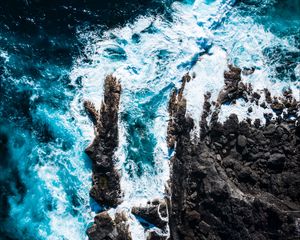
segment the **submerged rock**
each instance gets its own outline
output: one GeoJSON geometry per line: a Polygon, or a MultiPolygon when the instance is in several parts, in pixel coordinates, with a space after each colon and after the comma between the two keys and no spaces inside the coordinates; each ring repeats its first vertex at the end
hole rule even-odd
{"type": "Polygon", "coordinates": [[[105,50],[104,48],[104,56],[107,58],[109,58],[116,61],[126,60],[127,58],[127,56],[125,51],[122,47],[115,45],[117,46],[113,45],[112,46],[108,46],[105,50]]]}

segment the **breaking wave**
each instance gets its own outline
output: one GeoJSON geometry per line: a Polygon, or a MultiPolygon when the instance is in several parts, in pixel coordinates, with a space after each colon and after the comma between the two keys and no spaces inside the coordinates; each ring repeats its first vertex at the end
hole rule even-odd
{"type": "MultiPolygon", "coordinates": [[[[188,71],[194,78],[188,85],[185,92],[188,106],[188,114],[198,122],[202,111],[203,94],[210,90],[214,99],[223,85],[223,73],[230,62],[244,69],[256,69],[250,76],[243,75],[243,81],[251,83],[254,89],[262,90],[267,87],[274,95],[280,95],[285,88],[291,88],[295,96],[299,98],[300,67],[299,32],[299,12],[287,18],[283,8],[279,14],[282,18],[274,21],[279,4],[275,1],[264,1],[202,0],[174,2],[164,14],[146,14],[125,25],[105,30],[85,27],[78,28],[77,37],[85,47],[80,56],[76,56],[70,67],[57,64],[55,59],[43,60],[32,59],[25,54],[31,44],[19,46],[22,51],[14,52],[13,48],[3,48],[0,55],[1,65],[1,119],[0,136],[1,168],[0,187],[1,191],[0,218],[0,236],[7,239],[86,239],[85,230],[99,208],[89,197],[88,193],[91,183],[91,170],[90,161],[84,153],[84,149],[94,137],[93,127],[83,109],[83,101],[87,99],[93,101],[99,108],[102,98],[102,87],[105,76],[112,73],[121,81],[122,89],[119,124],[120,136],[119,146],[116,153],[117,167],[122,174],[121,187],[125,194],[123,203],[119,208],[127,209],[155,198],[163,198],[165,191],[166,183],[169,177],[169,159],[172,154],[168,150],[166,143],[166,134],[168,117],[167,106],[170,92],[176,87],[180,86],[182,76],[188,71]]],[[[250,103],[238,102],[221,108],[221,121],[234,111],[241,118],[251,117],[263,119],[264,110],[254,107],[253,113],[246,113],[250,103]]],[[[146,238],[142,227],[134,216],[130,216],[133,239],[141,240],[146,238]]],[[[7,42],[11,39],[3,33],[0,40],[7,42]]],[[[54,38],[51,46],[62,45],[54,38]]],[[[11,41],[11,46],[18,46],[17,42],[11,41]]],[[[200,133],[197,124],[194,133],[200,133]]]]}

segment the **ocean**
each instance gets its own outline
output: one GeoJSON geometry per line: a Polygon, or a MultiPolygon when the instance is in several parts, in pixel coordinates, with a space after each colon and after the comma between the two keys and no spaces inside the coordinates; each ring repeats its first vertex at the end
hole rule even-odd
{"type": "MultiPolygon", "coordinates": [[[[215,97],[223,85],[223,73],[229,63],[244,69],[255,69],[254,73],[243,77],[243,81],[251,83],[254,89],[268,88],[274,95],[280,95],[284,89],[291,88],[295,97],[300,100],[300,0],[246,0],[124,1],[57,1],[3,0],[0,4],[0,221],[0,239],[55,239],[74,240],[87,238],[85,231],[91,223],[95,214],[102,209],[88,196],[91,185],[91,163],[84,151],[94,137],[94,128],[83,108],[83,100],[91,100],[99,109],[102,100],[104,76],[112,74],[121,80],[122,89],[119,123],[120,141],[115,155],[118,169],[121,173],[121,187],[124,192],[124,201],[120,207],[126,209],[165,195],[165,186],[169,176],[169,160],[172,155],[168,150],[166,140],[168,117],[167,105],[171,90],[180,86],[182,76],[189,71],[195,78],[186,88],[187,112],[195,121],[199,121],[202,112],[203,96],[209,90],[215,97]]],[[[255,107],[252,113],[247,113],[248,104],[242,100],[233,105],[227,105],[222,108],[221,119],[225,120],[231,113],[237,113],[239,118],[263,118],[263,111],[255,107]]],[[[144,240],[145,236],[140,223],[132,216],[131,229],[134,240],[144,240]]],[[[194,134],[199,134],[199,128],[196,123],[194,134]]]]}

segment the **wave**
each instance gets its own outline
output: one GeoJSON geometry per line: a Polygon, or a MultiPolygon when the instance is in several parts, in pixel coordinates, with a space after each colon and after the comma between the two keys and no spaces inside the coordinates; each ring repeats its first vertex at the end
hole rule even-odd
{"type": "MultiPolygon", "coordinates": [[[[169,176],[168,160],[170,156],[166,147],[167,100],[172,88],[179,86],[182,77],[187,71],[195,77],[187,87],[186,92],[188,114],[192,116],[199,123],[205,92],[210,91],[215,99],[224,82],[223,73],[229,63],[236,65],[244,69],[255,68],[254,74],[247,76],[243,76],[243,81],[253,84],[254,89],[269,88],[273,94],[280,95],[285,88],[290,88],[297,92],[299,87],[293,81],[283,80],[274,74],[276,66],[268,57],[266,53],[267,49],[279,47],[290,52],[299,51],[288,38],[278,36],[256,21],[256,15],[243,17],[241,4],[230,1],[195,1],[175,2],[170,6],[171,18],[167,19],[163,17],[155,16],[140,17],[132,24],[102,32],[78,32],[83,42],[88,42],[84,58],[79,59],[73,70],[72,79],[82,78],[83,87],[83,97],[93,101],[100,107],[102,81],[106,75],[113,73],[121,82],[123,89],[121,100],[120,119],[120,142],[116,157],[119,169],[122,174],[121,186],[125,193],[124,203],[119,207],[129,209],[133,206],[142,204],[151,199],[164,197],[165,191],[165,184],[169,176]]],[[[220,117],[222,122],[233,112],[237,113],[240,119],[250,117],[263,119],[264,110],[255,108],[250,116],[245,113],[249,106],[239,101],[234,105],[222,107],[220,117]]],[[[144,239],[143,234],[139,228],[134,239],[144,239]]],[[[199,126],[195,125],[195,134],[199,134],[199,126]]]]}
{"type": "MultiPolygon", "coordinates": [[[[1,173],[5,173],[0,179],[0,188],[5,195],[1,194],[0,234],[9,239],[86,239],[85,230],[95,214],[103,209],[89,198],[88,193],[91,182],[91,169],[89,160],[83,152],[85,148],[93,138],[94,130],[83,109],[83,101],[87,99],[100,106],[103,94],[102,89],[105,76],[112,73],[121,81],[123,87],[119,118],[120,142],[116,153],[117,167],[122,174],[121,186],[125,194],[123,203],[119,208],[110,210],[112,215],[121,208],[129,212],[132,206],[143,204],[155,198],[163,198],[165,194],[165,185],[169,177],[169,158],[173,155],[168,151],[165,138],[168,118],[167,105],[170,92],[181,84],[181,78],[188,71],[194,79],[186,86],[187,112],[198,123],[202,110],[203,94],[209,91],[215,99],[224,82],[223,73],[229,62],[243,69],[255,69],[254,73],[247,76],[243,74],[243,81],[252,84],[253,88],[260,90],[267,87],[274,95],[281,95],[283,89],[291,88],[299,101],[299,79],[300,75],[299,44],[295,30],[281,22],[275,26],[263,21],[262,12],[266,9],[262,4],[260,8],[253,8],[248,1],[214,0],[203,0],[174,2],[164,15],[150,14],[136,18],[134,22],[111,29],[104,28],[93,30],[86,26],[78,29],[77,36],[85,48],[80,57],[76,56],[71,71],[65,66],[56,64],[53,55],[41,59],[28,57],[27,52],[31,45],[21,45],[19,53],[13,51],[16,42],[11,42],[12,47],[2,50],[0,55],[1,65],[1,119],[8,119],[0,126],[1,153],[5,153],[0,165],[1,173]]],[[[223,106],[221,110],[221,120],[225,120],[231,112],[237,113],[240,119],[248,117],[263,119],[264,110],[253,107],[252,113],[246,113],[251,103],[246,103],[241,100],[234,104],[223,106]]],[[[130,226],[134,239],[141,240],[146,238],[143,228],[134,216],[130,214],[130,226]]],[[[265,2],[270,9],[277,5],[276,1],[265,2]]],[[[298,24],[298,20],[294,16],[291,21],[298,24]]],[[[196,124],[195,134],[199,134],[199,129],[196,124]]],[[[1,41],[7,37],[2,35],[1,41]]]]}

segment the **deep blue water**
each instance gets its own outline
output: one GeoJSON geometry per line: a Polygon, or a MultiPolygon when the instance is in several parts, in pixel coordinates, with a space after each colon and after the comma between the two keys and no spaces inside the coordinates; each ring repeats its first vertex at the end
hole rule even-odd
{"type": "MultiPolygon", "coordinates": [[[[93,138],[93,129],[82,108],[83,99],[91,99],[100,106],[103,76],[112,72],[120,78],[124,89],[121,101],[120,123],[121,129],[120,146],[118,150],[119,166],[123,175],[122,186],[126,193],[125,199],[137,201],[163,194],[165,180],[168,173],[168,153],[164,142],[168,116],[166,110],[169,93],[180,81],[182,75],[187,71],[199,68],[212,72],[215,62],[198,66],[198,58],[210,55],[212,60],[221,51],[226,52],[228,59],[240,67],[256,67],[259,75],[262,67],[268,69],[261,76],[267,76],[277,86],[290,85],[297,89],[300,79],[300,1],[259,1],[251,0],[237,1],[213,0],[172,2],[168,1],[88,1],[85,5],[78,1],[10,1],[2,0],[0,6],[1,23],[0,30],[0,239],[85,239],[86,226],[92,221],[91,202],[88,195],[91,182],[91,169],[89,160],[83,151],[93,138]]],[[[213,81],[208,88],[217,88],[213,81]]]]}

